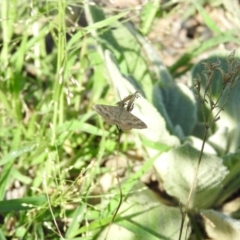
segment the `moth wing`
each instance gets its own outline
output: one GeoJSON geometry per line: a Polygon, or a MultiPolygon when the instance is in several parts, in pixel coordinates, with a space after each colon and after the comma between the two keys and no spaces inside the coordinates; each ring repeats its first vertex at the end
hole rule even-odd
{"type": "Polygon", "coordinates": [[[142,121],[134,115],[122,108],[118,106],[100,105],[99,106],[98,104],[93,106],[94,110],[96,110],[97,113],[104,118],[104,119],[108,124],[113,125],[113,124],[118,125],[118,127],[124,131],[130,130],[134,128],[135,129],[142,129],[147,128],[147,125],[142,121]]]}
{"type": "Polygon", "coordinates": [[[132,127],[136,129],[143,129],[147,128],[147,125],[141,120],[134,115],[132,113],[131,116],[132,114],[131,119],[132,127]]]}
{"type": "Polygon", "coordinates": [[[103,117],[106,122],[111,125],[116,124],[116,126],[119,122],[118,117],[118,111],[119,107],[106,105],[102,105],[98,104],[100,105],[94,105],[93,107],[99,115],[103,117]]]}
{"type": "Polygon", "coordinates": [[[118,125],[119,128],[124,131],[128,131],[132,129],[132,127],[124,125],[120,124],[122,125],[118,125]]]}
{"type": "Polygon", "coordinates": [[[120,121],[122,122],[117,126],[123,130],[124,130],[128,131],[126,130],[137,129],[142,129],[147,128],[147,125],[141,120],[134,115],[130,113],[125,110],[125,112],[123,112],[127,115],[124,116],[124,121],[120,121]]]}

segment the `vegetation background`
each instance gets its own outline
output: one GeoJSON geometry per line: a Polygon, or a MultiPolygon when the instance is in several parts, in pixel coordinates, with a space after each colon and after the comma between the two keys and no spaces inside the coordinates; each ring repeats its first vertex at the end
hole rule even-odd
{"type": "Polygon", "coordinates": [[[238,220],[240,211],[239,191],[240,181],[240,140],[239,61],[240,5],[238,0],[164,1],[97,1],[65,0],[47,1],[1,0],[0,57],[0,239],[141,239],[146,240],[165,239],[240,239],[240,224],[238,220]],[[112,105],[137,90],[143,95],[137,99],[132,113],[147,124],[148,128],[143,130],[134,130],[123,133],[120,138],[116,126],[106,124],[93,110],[93,104],[105,104],[112,105]],[[115,178],[117,171],[121,185],[115,178]]]}

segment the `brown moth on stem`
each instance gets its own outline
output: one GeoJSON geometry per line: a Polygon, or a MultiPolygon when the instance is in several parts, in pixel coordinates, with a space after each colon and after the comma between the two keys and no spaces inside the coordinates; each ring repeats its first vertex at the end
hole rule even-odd
{"type": "MultiPolygon", "coordinates": [[[[116,103],[119,106],[99,105],[97,104],[93,106],[93,107],[99,115],[103,117],[103,118],[108,124],[113,125],[113,124],[117,125],[119,132],[118,146],[118,150],[117,159],[118,159],[120,139],[121,135],[121,130],[124,131],[130,130],[134,128],[135,129],[142,129],[147,128],[147,125],[142,121],[134,115],[130,113],[133,110],[134,104],[135,99],[139,97],[138,95],[138,91],[134,92],[136,93],[130,95],[126,97],[122,100],[116,103]]],[[[121,184],[118,175],[115,177],[117,178],[120,194],[120,200],[109,226],[105,239],[106,240],[110,229],[113,222],[119,210],[122,203],[123,195],[122,196],[121,184]]]]}
{"type": "Polygon", "coordinates": [[[113,125],[113,124],[117,125],[119,129],[125,131],[133,129],[142,129],[147,128],[147,125],[141,120],[131,113],[129,112],[133,110],[135,98],[138,98],[138,91],[128,96],[122,100],[116,103],[119,106],[99,105],[97,104],[93,107],[99,115],[103,117],[103,118],[108,124],[113,125]]]}

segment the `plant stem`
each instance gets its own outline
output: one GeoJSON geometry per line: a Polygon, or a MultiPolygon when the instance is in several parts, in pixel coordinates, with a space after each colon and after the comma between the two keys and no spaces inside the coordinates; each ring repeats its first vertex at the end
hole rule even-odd
{"type": "Polygon", "coordinates": [[[65,32],[66,34],[65,23],[65,15],[66,3],[64,0],[62,1],[58,1],[58,12],[59,10],[58,19],[58,48],[57,71],[54,88],[53,91],[53,101],[54,107],[52,125],[52,136],[51,143],[53,146],[55,141],[56,135],[56,128],[58,124],[63,122],[64,110],[64,98],[63,89],[64,79],[64,75],[66,60],[66,39],[65,32]]]}
{"type": "Polygon", "coordinates": [[[196,170],[194,175],[193,184],[191,186],[189,193],[187,202],[185,208],[181,225],[179,237],[179,240],[181,239],[183,226],[185,221],[186,214],[188,211],[191,199],[193,192],[193,188],[194,190],[197,180],[197,178],[200,167],[201,162],[203,154],[203,152],[206,140],[207,140],[207,135],[209,127],[209,126],[206,125],[202,144],[200,153],[199,158],[197,164],[196,170]]]}

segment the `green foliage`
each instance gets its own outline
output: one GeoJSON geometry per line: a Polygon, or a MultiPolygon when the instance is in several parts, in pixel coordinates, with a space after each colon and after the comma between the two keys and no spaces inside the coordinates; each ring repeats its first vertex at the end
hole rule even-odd
{"type": "MultiPolygon", "coordinates": [[[[129,196],[127,201],[123,203],[120,209],[121,217],[120,219],[116,219],[116,225],[112,226],[112,227],[109,233],[109,238],[112,239],[116,236],[116,231],[121,231],[121,238],[130,239],[150,239],[148,240],[167,239],[169,235],[173,239],[178,239],[178,233],[176,230],[176,226],[180,225],[182,217],[180,212],[178,208],[169,206],[159,203],[159,198],[154,193],[147,189],[144,190],[144,185],[141,183],[136,183],[133,187],[134,191],[139,189],[139,191],[129,196]]],[[[92,239],[104,239],[106,235],[106,231],[102,231],[99,233],[92,239]]],[[[187,228],[187,224],[185,224],[184,228],[185,232],[187,228]]]]}
{"type": "MultiPolygon", "coordinates": [[[[200,152],[195,149],[188,144],[186,144],[161,155],[156,162],[155,165],[158,172],[164,181],[164,189],[172,196],[179,199],[180,202],[184,205],[186,204],[191,185],[193,181],[194,176],[196,167],[200,152]],[[179,187],[175,187],[177,181],[179,187]]],[[[223,160],[215,156],[205,154],[202,158],[200,169],[198,174],[197,183],[196,187],[194,189],[194,193],[190,205],[190,209],[199,209],[208,208],[213,205],[218,197],[223,195],[225,191],[222,193],[222,183],[225,178],[229,173],[228,169],[223,165],[223,160]]]]}
{"type": "MultiPolygon", "coordinates": [[[[234,81],[240,67],[238,58],[234,59],[232,55],[228,58],[220,56],[213,56],[208,59],[204,61],[202,61],[195,65],[192,72],[193,78],[191,79],[197,79],[203,72],[207,74],[206,69],[203,64],[203,62],[214,65],[215,70],[212,77],[213,81],[211,83],[212,99],[218,102],[220,107],[226,102],[224,109],[221,113],[221,121],[217,121],[215,125],[216,129],[210,139],[211,144],[213,144],[216,149],[220,149],[223,153],[232,152],[236,152],[240,145],[239,133],[239,123],[240,119],[239,110],[240,104],[236,100],[239,96],[240,86],[237,82],[232,86],[225,86],[225,81],[234,81]],[[219,136],[219,132],[224,133],[222,138],[219,136]],[[222,143],[226,140],[226,144],[222,143]]],[[[201,81],[205,87],[207,83],[206,75],[204,80],[203,76],[201,81]]],[[[214,110],[213,114],[217,114],[219,110],[218,108],[214,110]]],[[[210,104],[207,104],[208,112],[210,108],[210,104]]],[[[201,114],[201,109],[198,108],[199,114],[201,114]]]]}
{"type": "Polygon", "coordinates": [[[234,53],[221,56],[215,56],[195,64],[189,84],[192,89],[175,81],[174,76],[190,69],[193,59],[201,53],[220,43],[231,41],[239,44],[237,37],[231,32],[222,33],[199,2],[191,6],[192,10],[197,9],[206,24],[215,34],[213,38],[190,47],[169,69],[163,63],[153,45],[142,36],[151,31],[151,27],[159,12],[165,10],[159,8],[160,1],[150,2],[144,6],[140,16],[142,21],[139,31],[127,21],[129,10],[107,16],[102,7],[81,2],[69,7],[67,2],[47,2],[41,5],[33,0],[33,5],[25,5],[18,1],[1,1],[1,5],[0,102],[0,201],[1,223],[0,238],[33,239],[106,239],[112,239],[117,235],[121,239],[177,239],[200,234],[200,226],[194,226],[194,218],[200,213],[205,232],[208,236],[218,239],[236,239],[240,236],[238,223],[233,217],[212,209],[220,209],[239,189],[239,148],[240,144],[239,83],[239,62],[234,53]],[[92,105],[98,103],[112,105],[137,90],[143,95],[134,102],[133,114],[146,123],[148,129],[126,133],[120,140],[115,126],[109,126],[92,110],[92,105]],[[145,161],[135,170],[132,161],[128,161],[124,178],[121,182],[107,186],[113,179],[111,166],[105,165],[106,161],[112,158],[117,161],[122,158],[126,160],[132,150],[136,156],[137,149],[145,161]],[[153,168],[162,192],[156,195],[139,180],[153,168]],[[79,13],[84,9],[87,26],[81,27],[76,24],[80,17],[75,19],[67,13],[66,9],[79,13]],[[121,197],[122,203],[114,220],[113,217],[121,197]],[[207,224],[208,220],[217,226],[213,231],[207,224]],[[15,196],[11,197],[12,192],[18,188],[20,192],[15,196]],[[103,175],[109,180],[103,182],[103,175]],[[177,71],[184,66],[184,70],[177,71]],[[32,15],[28,15],[29,9],[32,15]]]}

